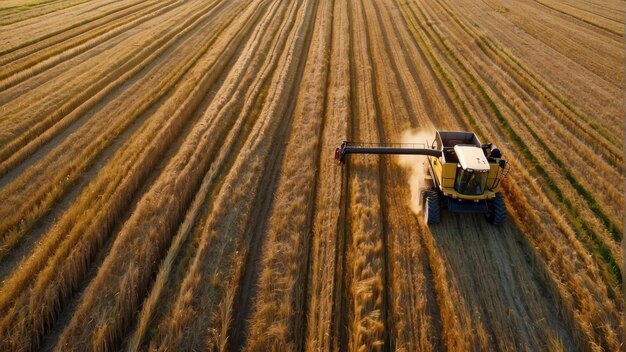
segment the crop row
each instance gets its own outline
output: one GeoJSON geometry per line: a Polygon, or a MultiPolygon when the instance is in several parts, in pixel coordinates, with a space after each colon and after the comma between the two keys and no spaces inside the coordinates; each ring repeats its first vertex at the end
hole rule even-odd
{"type": "MultiPolygon", "coordinates": [[[[254,298],[254,308],[250,307],[250,317],[240,313],[240,320],[249,320],[248,329],[239,321],[235,321],[231,331],[249,331],[247,346],[252,349],[287,346],[300,349],[304,346],[305,332],[304,326],[306,309],[311,228],[313,209],[313,198],[316,188],[316,165],[320,156],[319,139],[324,122],[324,111],[329,58],[328,53],[332,5],[330,1],[322,1],[315,5],[317,9],[311,20],[316,26],[308,32],[311,39],[299,86],[299,94],[295,103],[292,125],[278,174],[271,208],[266,227],[258,228],[265,240],[255,249],[261,253],[260,268],[255,269],[253,265],[247,266],[247,270],[258,270],[258,291],[254,298]]],[[[240,298],[249,295],[250,284],[244,280],[240,289],[240,298]]],[[[245,280],[253,280],[256,275],[250,275],[245,280]]],[[[244,309],[245,305],[237,307],[236,311],[244,309]]]]}
{"type": "MultiPolygon", "coordinates": [[[[425,260],[417,260],[416,254],[425,255],[421,242],[417,218],[412,213],[414,199],[407,203],[407,195],[416,196],[413,186],[407,187],[406,174],[399,173],[396,157],[390,156],[381,159],[379,172],[381,213],[383,231],[382,238],[385,269],[383,286],[385,291],[384,314],[386,334],[385,343],[391,349],[433,349],[439,332],[434,330],[439,324],[426,309],[427,302],[433,307],[437,303],[426,292],[432,288],[432,281],[427,277],[425,260]]],[[[415,84],[417,73],[407,74],[414,65],[413,58],[403,48],[400,30],[394,23],[388,6],[371,1],[363,1],[363,16],[366,22],[378,24],[367,28],[372,68],[372,82],[375,94],[376,118],[379,140],[386,141],[402,141],[406,130],[419,129],[424,135],[428,132],[434,133],[433,122],[425,111],[437,110],[437,106],[431,106],[415,84]]],[[[421,159],[411,160],[418,169],[421,159]]],[[[432,82],[424,81],[422,87],[432,82]]],[[[430,134],[424,138],[433,138],[430,134]]]]}
{"type": "Polygon", "coordinates": [[[333,2],[329,58],[327,78],[327,89],[324,116],[325,124],[322,128],[318,147],[319,161],[316,179],[316,192],[311,230],[310,268],[308,273],[309,281],[308,285],[310,294],[308,299],[306,342],[305,349],[310,350],[328,350],[340,348],[336,344],[342,317],[337,311],[342,299],[340,294],[343,278],[337,275],[343,272],[342,265],[344,250],[343,236],[346,232],[344,226],[345,210],[346,179],[342,169],[328,158],[328,152],[337,146],[337,142],[347,135],[347,130],[350,123],[350,85],[351,79],[349,66],[350,58],[350,38],[347,2],[333,2]]]}

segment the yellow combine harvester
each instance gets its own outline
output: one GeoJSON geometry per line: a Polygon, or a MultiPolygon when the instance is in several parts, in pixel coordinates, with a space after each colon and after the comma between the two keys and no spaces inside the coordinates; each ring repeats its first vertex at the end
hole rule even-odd
{"type": "Polygon", "coordinates": [[[435,140],[429,145],[425,144],[381,143],[372,144],[344,142],[335,152],[335,158],[342,164],[346,162],[348,154],[396,154],[423,155],[427,156],[427,166],[431,177],[427,181],[430,187],[422,191],[421,197],[426,222],[430,224],[439,223],[441,209],[445,208],[452,212],[483,213],[487,221],[495,225],[502,225],[506,220],[506,209],[504,201],[499,191],[501,179],[507,176],[511,166],[502,158],[500,151],[491,144],[482,144],[473,132],[462,132],[436,131],[435,140]]]}

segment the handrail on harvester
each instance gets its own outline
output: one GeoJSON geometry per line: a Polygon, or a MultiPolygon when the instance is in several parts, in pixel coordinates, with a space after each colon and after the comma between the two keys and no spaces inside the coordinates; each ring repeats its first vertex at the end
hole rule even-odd
{"type": "Polygon", "coordinates": [[[442,150],[427,148],[424,144],[418,143],[357,143],[344,141],[340,147],[336,148],[335,153],[335,159],[339,161],[341,164],[345,163],[346,154],[392,154],[415,155],[425,155],[437,157],[442,156],[442,150]]]}

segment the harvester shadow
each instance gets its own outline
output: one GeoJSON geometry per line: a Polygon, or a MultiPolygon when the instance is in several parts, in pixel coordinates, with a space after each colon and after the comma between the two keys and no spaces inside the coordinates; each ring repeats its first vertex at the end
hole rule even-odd
{"type": "Polygon", "coordinates": [[[515,350],[520,348],[534,350],[550,349],[555,344],[562,345],[567,350],[575,350],[571,332],[565,328],[564,320],[557,308],[558,300],[554,295],[553,284],[547,276],[541,274],[541,263],[537,263],[537,256],[513,221],[508,221],[505,225],[497,227],[486,222],[482,214],[463,214],[443,212],[440,224],[430,226],[424,230],[424,236],[432,236],[435,251],[443,259],[448,288],[455,304],[455,310],[462,327],[467,324],[463,329],[470,329],[471,345],[477,348],[515,350]]]}

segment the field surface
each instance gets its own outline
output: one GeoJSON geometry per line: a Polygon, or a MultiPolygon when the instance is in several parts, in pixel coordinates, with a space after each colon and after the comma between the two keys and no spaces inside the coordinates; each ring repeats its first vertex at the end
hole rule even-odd
{"type": "Polygon", "coordinates": [[[0,351],[166,350],[289,351],[442,351],[616,351],[624,349],[624,215],[623,154],[625,1],[618,0],[427,0],[291,0],[7,0],[0,3],[0,351]],[[442,213],[442,224],[426,226],[414,199],[416,171],[394,156],[354,156],[342,167],[332,157],[340,141],[432,141],[435,130],[467,130],[498,146],[513,167],[502,188],[509,219],[503,227],[490,226],[481,215],[442,213]]]}

